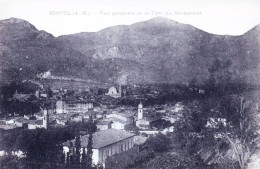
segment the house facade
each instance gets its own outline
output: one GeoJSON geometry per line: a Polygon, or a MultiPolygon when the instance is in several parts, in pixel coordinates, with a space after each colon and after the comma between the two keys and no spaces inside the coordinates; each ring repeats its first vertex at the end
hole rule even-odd
{"type": "MultiPolygon", "coordinates": [[[[93,142],[92,146],[93,154],[92,156],[93,164],[97,165],[98,164],[102,164],[104,167],[105,165],[106,158],[113,155],[119,153],[126,151],[130,149],[134,146],[134,138],[135,134],[128,132],[120,130],[112,129],[107,129],[109,130],[104,130],[97,132],[93,133],[93,142]]],[[[81,144],[81,148],[80,152],[82,153],[84,148],[87,153],[87,147],[88,143],[89,135],[83,135],[85,136],[81,136],[80,140],[81,144]]],[[[68,151],[72,148],[70,147],[75,145],[75,139],[63,143],[63,151],[67,156],[67,153],[71,153],[68,151]]]]}
{"type": "Polygon", "coordinates": [[[122,86],[120,85],[118,89],[118,90],[114,87],[110,87],[108,90],[108,91],[105,95],[115,98],[123,97],[122,96],[122,86]]]}
{"type": "Polygon", "coordinates": [[[134,123],[134,113],[126,112],[122,113],[114,112],[112,113],[107,115],[107,120],[111,120],[109,121],[113,122],[111,126],[111,128],[117,129],[124,130],[129,126],[133,125],[134,123]]]}
{"type": "Polygon", "coordinates": [[[57,114],[66,113],[80,113],[90,110],[88,109],[93,109],[93,103],[82,102],[78,101],[66,100],[60,100],[56,102],[56,112],[57,114]]]}
{"type": "Polygon", "coordinates": [[[96,125],[98,130],[106,130],[111,128],[111,126],[112,122],[107,120],[101,120],[103,121],[99,121],[96,125]]]}

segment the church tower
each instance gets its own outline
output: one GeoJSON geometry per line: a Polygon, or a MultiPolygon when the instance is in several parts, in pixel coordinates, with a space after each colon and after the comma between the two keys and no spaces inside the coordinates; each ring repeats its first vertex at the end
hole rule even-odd
{"type": "Polygon", "coordinates": [[[48,127],[48,119],[49,121],[48,110],[46,109],[44,109],[43,120],[43,128],[47,129],[48,127]]]}
{"type": "Polygon", "coordinates": [[[143,117],[143,104],[140,102],[138,106],[138,120],[141,120],[143,117]]]}

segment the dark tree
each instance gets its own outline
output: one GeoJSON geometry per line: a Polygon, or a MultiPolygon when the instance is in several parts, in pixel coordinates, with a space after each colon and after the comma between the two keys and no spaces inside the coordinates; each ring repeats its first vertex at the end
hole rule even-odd
{"type": "Polygon", "coordinates": [[[93,168],[92,167],[92,156],[93,152],[92,148],[93,142],[93,134],[96,130],[96,124],[93,120],[93,118],[91,114],[88,124],[89,124],[88,130],[89,134],[87,149],[86,160],[86,165],[87,169],[93,168]]]}
{"type": "Polygon", "coordinates": [[[75,163],[78,165],[80,162],[80,151],[81,147],[80,138],[79,132],[76,136],[75,143],[75,163]]]}
{"type": "Polygon", "coordinates": [[[75,163],[75,147],[71,141],[70,143],[70,164],[74,165],[75,163]]]}
{"type": "Polygon", "coordinates": [[[81,161],[82,167],[84,169],[86,169],[87,165],[86,167],[87,161],[87,157],[85,149],[85,147],[83,147],[82,158],[82,163],[81,161]]]}
{"type": "Polygon", "coordinates": [[[66,157],[66,164],[69,165],[70,163],[70,152],[67,152],[66,157]]]}
{"type": "Polygon", "coordinates": [[[149,137],[145,143],[145,146],[151,150],[157,152],[163,152],[167,151],[168,147],[169,149],[170,139],[165,135],[160,133],[155,136],[149,137]]]}
{"type": "Polygon", "coordinates": [[[61,158],[60,163],[63,164],[64,164],[66,159],[65,158],[66,154],[65,156],[65,152],[63,152],[61,156],[61,158]]]}
{"type": "Polygon", "coordinates": [[[93,137],[91,132],[89,135],[89,136],[87,148],[87,152],[86,159],[87,162],[86,163],[87,169],[90,169],[92,166],[92,159],[93,149],[92,151],[93,137]]]}

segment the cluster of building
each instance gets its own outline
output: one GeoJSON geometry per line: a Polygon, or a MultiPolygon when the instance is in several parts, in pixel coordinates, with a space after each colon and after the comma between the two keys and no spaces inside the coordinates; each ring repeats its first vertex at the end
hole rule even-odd
{"type": "MultiPolygon", "coordinates": [[[[47,129],[51,126],[65,126],[72,122],[80,122],[84,120],[87,121],[91,116],[97,123],[97,132],[93,133],[93,163],[105,165],[106,159],[112,155],[126,151],[130,149],[135,145],[143,144],[149,135],[153,135],[160,132],[166,132],[173,131],[166,127],[165,130],[160,130],[155,126],[163,120],[173,124],[182,109],[180,105],[175,106],[173,111],[173,107],[154,107],[144,108],[143,104],[140,102],[137,107],[118,106],[114,105],[109,102],[115,100],[112,98],[119,98],[126,96],[126,92],[120,84],[118,87],[110,87],[107,92],[104,92],[98,105],[94,105],[95,98],[88,96],[78,96],[67,97],[67,92],[63,90],[52,90],[53,97],[49,99],[48,92],[42,89],[36,91],[34,95],[38,98],[43,98],[55,101],[55,105],[50,108],[42,110],[41,111],[30,116],[26,115],[22,117],[11,117],[5,120],[0,126],[1,129],[7,130],[19,128],[26,128],[30,129],[43,128],[47,129]],[[133,133],[140,133],[138,135],[133,133]]],[[[75,139],[63,143],[63,150],[66,155],[75,143],[75,139]]],[[[86,147],[87,147],[89,135],[82,135],[80,139],[81,143],[81,154],[86,147]]],[[[16,92],[13,97],[19,99],[27,97],[16,92]]],[[[130,93],[137,98],[140,97],[140,92],[135,92],[134,90],[130,93]]],[[[150,92],[153,96],[159,94],[155,89],[150,92]]],[[[51,75],[47,72],[41,76],[48,78],[51,75]]]]}
{"type": "MultiPolygon", "coordinates": [[[[126,151],[130,149],[135,145],[139,145],[145,142],[147,137],[142,136],[142,134],[156,134],[160,131],[152,129],[152,124],[156,122],[162,118],[154,116],[148,116],[149,112],[144,111],[143,103],[139,102],[137,110],[125,110],[122,112],[119,108],[111,112],[105,113],[101,118],[97,118],[97,131],[93,135],[93,156],[92,156],[94,164],[101,164],[105,167],[106,159],[115,154],[120,153],[126,151]],[[133,127],[137,129],[141,135],[139,135],[133,133],[136,133],[132,131],[133,127]]],[[[63,150],[66,155],[69,155],[69,152],[72,152],[73,145],[75,144],[75,139],[63,143],[63,150]]],[[[81,154],[84,148],[86,152],[86,148],[88,143],[89,135],[83,135],[80,137],[81,145],[81,154]]]]}
{"type": "MultiPolygon", "coordinates": [[[[72,122],[77,122],[86,121],[92,117],[96,122],[97,132],[93,133],[93,163],[105,165],[107,158],[115,154],[124,152],[132,148],[136,145],[142,144],[149,136],[160,132],[165,133],[173,131],[173,124],[181,118],[185,107],[182,103],[160,105],[154,105],[150,107],[146,107],[140,102],[137,107],[120,106],[111,104],[115,99],[112,98],[120,98],[126,95],[126,90],[123,89],[122,84],[117,87],[111,87],[105,92],[103,92],[100,103],[94,106],[95,98],[82,96],[71,98],[62,96],[67,94],[67,90],[53,90],[55,103],[54,107],[47,109],[45,109],[40,112],[30,116],[26,115],[22,117],[11,117],[5,120],[0,120],[0,129],[5,131],[20,128],[26,128],[30,129],[43,128],[47,129],[51,126],[65,126],[72,122]],[[160,128],[162,121],[168,126],[160,128]]],[[[221,127],[226,127],[228,124],[226,119],[221,117],[209,117],[205,125],[205,127],[216,130],[221,127]]],[[[140,97],[143,90],[150,90],[146,94],[150,97],[157,97],[160,93],[157,88],[147,87],[146,87],[131,91],[131,96],[136,100],[140,97]]],[[[75,146],[75,139],[63,142],[63,151],[67,156],[75,146]]],[[[81,148],[81,154],[84,148],[86,152],[89,139],[89,134],[80,136],[81,148]]],[[[32,94],[21,94],[16,91],[13,97],[15,99],[21,100],[30,98],[32,94]]],[[[35,96],[38,98],[48,98],[48,92],[42,89],[36,91],[35,96]]],[[[198,88],[189,87],[189,90],[196,93],[205,94],[205,90],[198,88]]],[[[44,74],[40,74],[41,78],[50,78],[51,76],[50,72],[45,72],[44,74]]],[[[199,133],[191,132],[190,135],[194,135],[194,137],[200,137],[199,133]]],[[[256,105],[256,109],[260,112],[260,101],[256,105]]],[[[175,88],[171,90],[174,92],[180,93],[181,89],[178,90],[175,88]]],[[[221,133],[217,133],[215,137],[221,137],[221,133]]],[[[98,95],[98,91],[92,90],[98,95]]]]}
{"type": "Polygon", "coordinates": [[[49,113],[47,109],[44,109],[43,112],[43,114],[39,116],[32,116],[24,115],[24,117],[17,117],[11,118],[4,120],[2,120],[2,125],[0,125],[0,128],[3,130],[8,130],[18,128],[26,128],[30,129],[43,128],[48,129],[49,123],[49,113]]]}

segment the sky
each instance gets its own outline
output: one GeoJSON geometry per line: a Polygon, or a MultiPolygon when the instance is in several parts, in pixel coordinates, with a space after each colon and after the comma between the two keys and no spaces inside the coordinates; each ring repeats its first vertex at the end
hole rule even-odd
{"type": "Polygon", "coordinates": [[[7,19],[13,17],[23,19],[34,25],[37,29],[46,31],[56,36],[81,32],[95,32],[110,26],[121,25],[127,25],[138,22],[161,16],[183,23],[192,25],[209,33],[224,35],[241,35],[260,23],[260,0],[0,0],[0,20],[7,19]]]}

